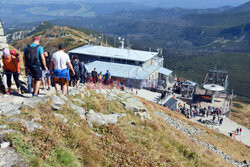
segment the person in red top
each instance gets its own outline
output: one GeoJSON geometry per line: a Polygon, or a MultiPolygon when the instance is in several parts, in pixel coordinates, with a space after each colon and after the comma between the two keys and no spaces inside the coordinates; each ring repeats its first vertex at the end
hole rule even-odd
{"type": "Polygon", "coordinates": [[[7,78],[7,83],[8,89],[7,94],[10,94],[11,92],[11,82],[12,74],[17,88],[17,92],[20,94],[21,94],[20,85],[19,76],[21,72],[20,67],[20,63],[21,59],[19,58],[19,54],[12,50],[11,52],[8,48],[5,48],[3,51],[2,62],[3,60],[3,66],[4,72],[7,78]]]}
{"type": "Polygon", "coordinates": [[[101,83],[102,83],[102,71],[100,71],[100,73],[98,75],[98,82],[101,83]]]}

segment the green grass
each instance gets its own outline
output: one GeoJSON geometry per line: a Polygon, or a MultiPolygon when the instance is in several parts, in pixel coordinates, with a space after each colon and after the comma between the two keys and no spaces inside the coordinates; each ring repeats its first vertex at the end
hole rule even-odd
{"type": "Polygon", "coordinates": [[[241,109],[245,108],[241,105],[242,104],[237,103],[233,103],[233,107],[241,109]]]}
{"type": "Polygon", "coordinates": [[[237,95],[234,99],[234,101],[242,102],[248,104],[250,104],[250,97],[238,96],[237,95]]]}

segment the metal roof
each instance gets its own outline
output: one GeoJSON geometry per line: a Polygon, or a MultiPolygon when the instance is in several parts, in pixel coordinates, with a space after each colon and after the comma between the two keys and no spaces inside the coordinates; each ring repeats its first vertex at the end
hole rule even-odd
{"type": "Polygon", "coordinates": [[[112,76],[123,78],[127,78],[136,79],[142,80],[145,79],[153,73],[157,71],[160,67],[159,66],[155,66],[149,65],[141,67],[141,66],[132,65],[116,63],[108,62],[96,61],[86,64],[89,70],[93,70],[95,67],[98,73],[99,73],[101,70],[104,75],[108,69],[112,76]]]}
{"type": "Polygon", "coordinates": [[[81,54],[94,56],[103,57],[113,58],[118,59],[131,60],[136,61],[145,62],[151,59],[159,53],[155,52],[150,52],[137,50],[125,49],[118,48],[108,47],[93,45],[86,45],[69,51],[69,53],[76,54],[81,54]]]}
{"type": "Polygon", "coordinates": [[[171,109],[171,108],[179,101],[172,97],[169,99],[168,100],[164,105],[165,106],[169,106],[167,107],[171,109]]]}
{"type": "Polygon", "coordinates": [[[171,74],[172,74],[173,71],[170,70],[162,67],[159,69],[159,73],[169,76],[171,74]]]}
{"type": "Polygon", "coordinates": [[[197,84],[195,82],[188,80],[187,80],[182,84],[185,85],[195,86],[197,84]]]}

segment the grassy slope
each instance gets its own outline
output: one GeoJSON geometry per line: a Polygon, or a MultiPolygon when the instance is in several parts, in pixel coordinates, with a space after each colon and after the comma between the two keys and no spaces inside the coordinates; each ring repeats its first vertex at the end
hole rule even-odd
{"type": "Polygon", "coordinates": [[[248,128],[250,128],[250,104],[244,103],[241,102],[236,100],[233,104],[232,111],[230,116],[230,120],[231,119],[236,122],[248,128]]]}
{"type": "Polygon", "coordinates": [[[65,27],[57,26],[55,26],[53,27],[34,34],[33,35],[18,41],[17,41],[11,44],[19,50],[23,50],[26,45],[30,43],[31,43],[33,37],[35,36],[39,36],[41,39],[41,44],[44,48],[53,51],[51,52],[56,51],[59,43],[63,43],[65,46],[67,51],[77,47],[87,44],[89,39],[89,36],[82,32],[72,29],[65,27]],[[69,34],[67,35],[65,37],[65,34],[69,34]]]}
{"type": "MultiPolygon", "coordinates": [[[[141,100],[155,121],[142,121],[139,116],[135,116],[131,111],[125,110],[119,101],[106,101],[104,97],[91,91],[91,96],[83,98],[77,95],[75,98],[79,98],[87,103],[81,106],[87,110],[91,109],[105,114],[113,112],[120,113],[127,113],[127,116],[119,120],[118,125],[110,125],[106,127],[95,127],[91,130],[101,135],[101,138],[93,134],[85,121],[81,120],[79,116],[75,114],[67,103],[63,108],[56,112],[62,114],[69,120],[66,124],[55,118],[52,113],[53,112],[48,104],[42,104],[33,110],[23,109],[20,117],[28,119],[35,118],[41,118],[40,123],[45,129],[29,133],[21,124],[7,124],[19,132],[9,136],[13,143],[14,148],[23,156],[30,166],[111,166],[230,166],[219,156],[209,150],[205,149],[197,144],[187,136],[167,124],[161,119],[154,117],[153,114],[156,111],[167,113],[184,121],[189,121],[181,115],[167,110],[164,108],[142,99],[141,100]],[[136,122],[135,126],[130,125],[127,121],[136,122]]],[[[202,129],[208,134],[201,136],[202,140],[213,143],[217,147],[237,160],[250,160],[248,156],[249,148],[238,142],[232,142],[230,138],[194,123],[188,122],[202,129]]]]}

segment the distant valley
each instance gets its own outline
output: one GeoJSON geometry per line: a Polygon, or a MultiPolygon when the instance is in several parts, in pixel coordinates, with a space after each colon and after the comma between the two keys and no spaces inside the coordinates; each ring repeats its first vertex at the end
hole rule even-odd
{"type": "MultiPolygon", "coordinates": [[[[232,7],[228,6],[210,9],[194,9],[174,8],[170,9],[158,8],[154,9],[140,6],[137,9],[135,3],[126,10],[119,10],[119,5],[110,13],[100,10],[90,17],[83,17],[79,14],[70,12],[63,15],[55,15],[44,12],[45,14],[38,17],[42,19],[47,20],[56,25],[65,26],[72,28],[79,27],[84,27],[106,34],[110,36],[109,40],[112,45],[112,37],[116,38],[119,36],[124,37],[132,48],[145,50],[163,48],[163,54],[165,58],[165,66],[173,70],[178,74],[188,79],[201,83],[204,76],[207,70],[214,67],[217,64],[219,68],[230,71],[230,85],[238,95],[250,97],[250,92],[249,88],[250,82],[250,70],[247,65],[250,64],[250,8],[250,1],[237,7],[232,7]]],[[[41,22],[31,22],[33,15],[30,15],[31,10],[26,10],[27,14],[31,20],[27,23],[6,24],[7,29],[7,33],[12,34],[19,29],[26,30],[30,30],[41,22]]],[[[75,11],[79,11],[79,5],[72,5],[72,10],[75,6],[75,11]]],[[[63,9],[67,9],[66,4],[61,4],[65,6],[58,7],[58,10],[63,9]]],[[[88,6],[88,12],[94,12],[88,6]]],[[[121,4],[120,9],[122,8],[121,2],[116,2],[121,4]]],[[[51,6],[51,9],[56,7],[51,6]]]]}

